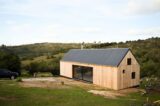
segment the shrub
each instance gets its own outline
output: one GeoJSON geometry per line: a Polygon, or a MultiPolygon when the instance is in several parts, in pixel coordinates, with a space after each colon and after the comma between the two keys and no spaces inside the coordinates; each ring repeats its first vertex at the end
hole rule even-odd
{"type": "Polygon", "coordinates": [[[61,81],[61,85],[64,85],[64,81],[61,81]]]}
{"type": "Polygon", "coordinates": [[[20,77],[19,77],[15,80],[18,82],[22,82],[22,78],[20,77]]]}
{"type": "Polygon", "coordinates": [[[59,62],[55,61],[48,61],[50,62],[44,61],[40,61],[42,62],[33,62],[28,65],[24,66],[25,69],[28,70],[29,74],[33,75],[38,72],[50,72],[54,75],[59,75],[59,62]]]}
{"type": "Polygon", "coordinates": [[[14,72],[20,73],[18,74],[21,75],[20,69],[21,63],[19,57],[13,52],[6,47],[5,46],[1,46],[0,49],[0,68],[8,69],[14,72]]]}
{"type": "Polygon", "coordinates": [[[145,89],[145,90],[147,94],[150,93],[151,90],[160,89],[157,87],[160,87],[160,83],[158,82],[160,82],[158,78],[154,77],[149,77],[151,78],[143,78],[143,80],[141,82],[140,87],[144,89],[145,89]]]}

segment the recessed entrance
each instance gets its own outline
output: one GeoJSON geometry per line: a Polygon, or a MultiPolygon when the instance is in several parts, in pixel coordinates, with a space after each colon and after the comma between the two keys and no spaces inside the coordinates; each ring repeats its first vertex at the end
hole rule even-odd
{"type": "Polygon", "coordinates": [[[73,73],[73,78],[82,80],[86,81],[93,82],[93,68],[91,67],[81,66],[77,65],[73,65],[72,67],[73,73]]]}

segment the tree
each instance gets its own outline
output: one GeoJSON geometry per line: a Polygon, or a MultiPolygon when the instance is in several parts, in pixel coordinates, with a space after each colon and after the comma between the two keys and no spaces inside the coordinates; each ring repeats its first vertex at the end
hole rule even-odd
{"type": "Polygon", "coordinates": [[[21,74],[20,70],[21,64],[19,57],[13,52],[10,50],[4,45],[3,44],[0,48],[0,68],[3,69],[8,69],[14,72],[19,72],[17,73],[21,74]]]}
{"type": "Polygon", "coordinates": [[[54,75],[59,75],[60,71],[59,70],[59,66],[60,68],[59,62],[61,58],[61,56],[56,56],[58,57],[54,57],[51,61],[45,61],[33,62],[29,64],[24,66],[25,69],[28,70],[29,74],[33,75],[38,72],[50,72],[54,75]]]}
{"type": "Polygon", "coordinates": [[[60,71],[59,66],[60,68],[59,63],[54,63],[52,66],[51,74],[52,73],[54,75],[59,75],[60,73],[60,71]]]}
{"type": "Polygon", "coordinates": [[[29,74],[33,75],[38,72],[40,68],[39,69],[39,64],[35,62],[31,63],[29,63],[31,64],[27,67],[29,71],[29,74]]]}

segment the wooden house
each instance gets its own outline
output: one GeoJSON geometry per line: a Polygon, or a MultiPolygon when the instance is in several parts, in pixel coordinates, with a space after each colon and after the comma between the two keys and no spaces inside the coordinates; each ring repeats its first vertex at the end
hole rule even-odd
{"type": "Polygon", "coordinates": [[[67,77],[81,80],[88,81],[94,84],[108,88],[116,90],[118,90],[135,86],[139,85],[140,79],[140,66],[136,59],[129,48],[111,48],[107,49],[72,49],[67,53],[64,56],[60,62],[60,75],[63,76],[67,77]]]}

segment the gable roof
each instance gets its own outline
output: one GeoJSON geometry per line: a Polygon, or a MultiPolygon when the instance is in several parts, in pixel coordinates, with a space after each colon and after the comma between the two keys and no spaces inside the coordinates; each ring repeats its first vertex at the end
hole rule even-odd
{"type": "Polygon", "coordinates": [[[130,49],[128,48],[109,48],[107,49],[74,49],[68,50],[70,51],[66,53],[62,59],[62,61],[81,62],[80,63],[96,64],[99,65],[116,66],[118,66],[127,53],[130,49]]]}

